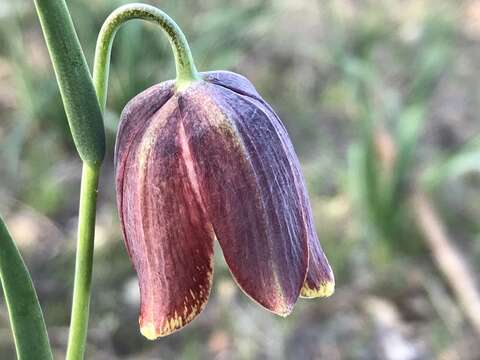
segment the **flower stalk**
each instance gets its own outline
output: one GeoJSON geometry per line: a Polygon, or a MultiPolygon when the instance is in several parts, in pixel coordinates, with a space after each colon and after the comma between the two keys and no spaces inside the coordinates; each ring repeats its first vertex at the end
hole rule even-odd
{"type": "Polygon", "coordinates": [[[131,20],[140,19],[159,25],[167,36],[172,48],[175,57],[176,73],[176,81],[177,87],[181,87],[199,78],[188,43],[185,36],[179,27],[167,14],[155,7],[145,4],[137,3],[133,3],[119,7],[108,16],[101,29],[97,40],[93,74],[94,83],[100,105],[103,111],[106,103],[110,59],[113,41],[118,30],[122,25],[131,20]]]}
{"type": "Polygon", "coordinates": [[[93,265],[94,234],[96,211],[97,191],[99,175],[100,170],[99,166],[83,163],[80,199],[79,216],[77,248],[73,298],[72,304],[71,321],[66,360],[83,360],[88,324],[91,284],[93,265]]]}
{"type": "Polygon", "coordinates": [[[68,360],[83,359],[88,325],[89,308],[93,262],[94,229],[95,225],[97,187],[100,168],[105,152],[105,135],[102,115],[91,76],[67,6],[64,0],[34,0],[37,12],[55,72],[65,110],[74,142],[78,153],[83,162],[79,215],[76,262],[72,309],[67,358],[68,360]]]}
{"type": "Polygon", "coordinates": [[[116,33],[121,25],[132,19],[143,19],[160,25],[167,35],[174,53],[177,73],[177,86],[181,87],[199,78],[186,38],[176,23],[165,13],[154,7],[143,4],[131,4],[120,7],[109,16],[102,27],[98,38],[95,57],[93,82],[67,7],[64,0],[34,0],[37,11],[51,57],[71,131],[79,155],[83,161],[75,274],[71,321],[67,353],[67,360],[83,359],[87,332],[93,263],[94,230],[95,224],[97,192],[99,174],[105,151],[105,137],[102,117],[106,104],[109,67],[112,44],[116,33]]]}

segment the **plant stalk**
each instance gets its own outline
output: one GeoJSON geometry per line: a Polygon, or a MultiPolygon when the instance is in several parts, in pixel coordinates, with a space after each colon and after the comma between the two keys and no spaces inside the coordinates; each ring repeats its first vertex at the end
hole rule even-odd
{"type": "Polygon", "coordinates": [[[57,80],[74,142],[78,153],[83,162],[76,261],[72,309],[71,322],[67,352],[67,359],[83,359],[88,322],[92,268],[97,189],[100,168],[105,152],[105,135],[102,114],[96,94],[92,79],[65,0],[34,0],[35,5],[57,80]]]}
{"type": "Polygon", "coordinates": [[[108,76],[112,45],[116,33],[123,24],[131,20],[140,19],[159,25],[166,34],[171,45],[175,57],[176,73],[176,86],[179,88],[199,78],[188,43],[185,36],[180,28],[167,14],[155,7],[145,4],[137,3],[133,3],[119,7],[108,16],[101,29],[97,40],[94,64],[93,79],[99,103],[102,110],[105,108],[107,93],[108,76]]]}
{"type": "Polygon", "coordinates": [[[79,213],[78,236],[75,273],[73,298],[70,328],[66,360],[82,360],[84,356],[88,324],[91,284],[93,265],[94,235],[96,212],[97,189],[98,185],[100,166],[84,162],[82,172],[79,213]]]}
{"type": "Polygon", "coordinates": [[[79,214],[78,236],[71,321],[66,360],[82,360],[84,356],[88,322],[92,273],[97,190],[100,167],[104,154],[104,133],[102,117],[106,104],[108,77],[112,45],[116,32],[122,24],[133,19],[143,19],[160,25],[167,35],[174,52],[177,76],[177,88],[199,79],[186,38],[176,23],[167,15],[157,8],[143,4],[131,4],[120,7],[109,16],[102,27],[97,43],[94,66],[93,83],[69,13],[64,0],[34,0],[53,63],[73,137],[78,151],[83,161],[79,214]],[[96,94],[92,98],[92,88],[96,94]]]}

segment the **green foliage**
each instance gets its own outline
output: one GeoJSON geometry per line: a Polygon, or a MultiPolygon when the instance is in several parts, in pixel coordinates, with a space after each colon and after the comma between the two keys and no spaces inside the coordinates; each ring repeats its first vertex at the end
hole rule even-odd
{"type": "Polygon", "coordinates": [[[480,171],[480,137],[476,136],[470,141],[459,149],[451,154],[441,156],[427,168],[422,177],[422,183],[429,189],[435,189],[444,181],[461,176],[474,171],[480,171]]]}
{"type": "Polygon", "coordinates": [[[35,359],[44,360],[53,359],[41,308],[27,268],[1,217],[0,218],[0,278],[3,291],[8,310],[17,352],[17,356],[19,360],[26,360],[35,359]]]}
{"type": "Polygon", "coordinates": [[[412,228],[408,212],[409,191],[415,184],[414,179],[417,146],[427,115],[429,101],[436,86],[451,59],[453,30],[451,24],[443,19],[433,16],[426,21],[422,30],[422,35],[411,47],[403,46],[394,52],[400,56],[399,65],[409,69],[408,76],[409,86],[402,94],[399,89],[395,90],[395,101],[391,102],[381,90],[384,75],[379,68],[372,67],[373,57],[378,41],[383,41],[384,32],[380,32],[382,36],[369,36],[353,48],[354,53],[353,60],[350,55],[339,51],[337,55],[359,105],[358,115],[359,121],[359,139],[350,148],[350,162],[352,169],[350,176],[358,179],[351,181],[357,202],[357,211],[365,214],[364,219],[368,221],[377,237],[392,249],[415,253],[421,249],[421,244],[412,228]],[[385,156],[391,158],[381,159],[385,156]]]}
{"type": "Polygon", "coordinates": [[[102,115],[88,67],[71,18],[64,0],[60,0],[53,2],[49,0],[34,0],[35,5],[54,69],[62,98],[65,112],[69,121],[70,129],[78,154],[83,161],[93,164],[101,164],[105,154],[105,135],[102,115]]]}

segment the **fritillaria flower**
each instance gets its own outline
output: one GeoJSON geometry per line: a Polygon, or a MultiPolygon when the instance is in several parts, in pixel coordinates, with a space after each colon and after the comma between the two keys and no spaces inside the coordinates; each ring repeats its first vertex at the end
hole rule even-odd
{"type": "Polygon", "coordinates": [[[141,299],[140,326],[142,334],[150,339],[167,335],[183,327],[198,315],[206,304],[212,284],[214,240],[218,240],[227,264],[235,280],[247,295],[271,312],[284,316],[291,312],[299,296],[310,298],[332,295],[334,288],[333,274],[315,233],[311,209],[299,163],[285,128],[278,117],[246,78],[234,73],[221,71],[200,73],[201,79],[179,89],[170,81],[156,85],[138,95],[128,103],[122,114],[115,151],[117,198],[121,222],[128,253],[138,274],[141,299]]]}

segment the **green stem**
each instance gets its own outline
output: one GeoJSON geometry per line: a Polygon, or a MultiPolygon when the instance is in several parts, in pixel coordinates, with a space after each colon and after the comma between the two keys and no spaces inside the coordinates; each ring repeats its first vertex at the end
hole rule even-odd
{"type": "Polygon", "coordinates": [[[89,312],[90,292],[91,281],[97,187],[100,166],[103,160],[105,151],[105,135],[102,114],[87,64],[70,15],[65,0],[34,0],[35,5],[53,65],[73,139],[77,150],[83,162],[83,169],[80,201],[77,252],[71,322],[67,355],[67,359],[83,359],[89,312]]]}
{"type": "Polygon", "coordinates": [[[157,8],[149,5],[137,3],[125,5],[120,7],[110,14],[104,23],[100,31],[97,41],[93,75],[94,83],[100,105],[104,110],[106,102],[109,67],[112,45],[116,32],[125,22],[135,19],[142,19],[160,25],[168,37],[175,57],[177,87],[181,87],[199,78],[191,53],[189,46],[184,34],[176,23],[165,13],[157,8]]]}
{"type": "Polygon", "coordinates": [[[79,212],[78,238],[72,308],[70,329],[66,360],[81,360],[84,356],[85,346],[88,324],[90,297],[93,262],[94,234],[96,211],[97,190],[100,168],[100,166],[83,163],[79,212]]]}
{"type": "Polygon", "coordinates": [[[155,7],[143,4],[131,4],[120,7],[109,16],[102,27],[98,38],[94,66],[93,85],[74,27],[64,0],[34,0],[53,63],[73,137],[78,151],[83,161],[80,201],[77,251],[71,321],[67,353],[67,360],[83,360],[88,323],[91,284],[93,264],[94,231],[99,170],[104,154],[104,132],[101,114],[105,109],[110,58],[113,39],[121,24],[133,19],[143,19],[160,25],[167,35],[174,53],[177,73],[177,88],[199,79],[186,38],[180,29],[170,17],[155,7]]]}

